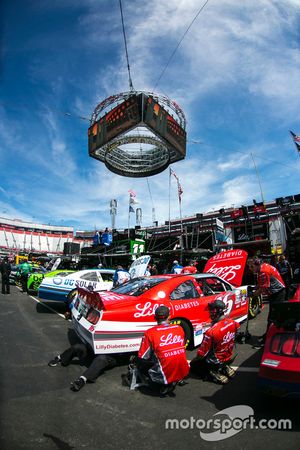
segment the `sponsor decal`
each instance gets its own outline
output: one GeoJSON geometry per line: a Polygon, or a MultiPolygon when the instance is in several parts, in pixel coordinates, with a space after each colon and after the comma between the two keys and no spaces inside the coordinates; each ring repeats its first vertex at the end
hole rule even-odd
{"type": "Polygon", "coordinates": [[[192,308],[200,305],[198,301],[190,301],[190,302],[174,305],[174,309],[177,311],[179,310],[192,308]]]}
{"type": "Polygon", "coordinates": [[[146,272],[147,268],[148,265],[151,258],[149,255],[144,255],[146,256],[142,256],[134,261],[131,265],[129,271],[131,279],[133,279],[137,277],[144,276],[146,272]]]}
{"type": "MultiPolygon", "coordinates": [[[[85,288],[91,288],[95,289],[97,286],[97,282],[94,282],[82,280],[77,280],[76,283],[76,287],[85,288]]],[[[64,283],[67,284],[73,284],[74,282],[74,280],[67,280],[65,281],[70,281],[73,283],[64,283]]]]}
{"type": "Polygon", "coordinates": [[[121,299],[122,297],[116,294],[111,293],[107,292],[101,292],[101,294],[103,298],[106,302],[106,300],[112,301],[117,300],[117,301],[121,299]]]}
{"type": "Polygon", "coordinates": [[[72,279],[71,279],[66,278],[64,281],[64,285],[71,286],[75,285],[74,284],[74,280],[72,279]]]}
{"type": "Polygon", "coordinates": [[[196,325],[195,330],[195,336],[199,336],[203,334],[203,326],[201,323],[200,325],[196,325]]]}
{"type": "Polygon", "coordinates": [[[164,357],[169,357],[179,355],[185,353],[185,349],[184,348],[182,349],[174,350],[166,352],[164,352],[164,357]]]}
{"type": "Polygon", "coordinates": [[[160,338],[160,342],[159,346],[162,347],[179,343],[180,344],[183,346],[184,344],[184,340],[181,335],[175,335],[172,333],[167,334],[169,335],[162,335],[160,338]]]}
{"type": "Polygon", "coordinates": [[[235,297],[235,304],[236,308],[238,308],[245,305],[247,301],[247,294],[245,290],[236,289],[235,291],[234,289],[235,297]]]}
{"type": "Polygon", "coordinates": [[[109,350],[124,350],[131,349],[133,352],[133,349],[139,349],[140,345],[139,343],[123,343],[121,344],[97,344],[95,345],[95,349],[104,351],[109,350]]]}
{"type": "Polygon", "coordinates": [[[157,303],[153,305],[152,304],[151,302],[147,302],[144,304],[137,304],[136,306],[137,312],[133,314],[135,318],[150,316],[154,315],[155,311],[155,310],[161,305],[157,303]]]}
{"type": "Polygon", "coordinates": [[[211,258],[212,261],[219,260],[227,259],[230,258],[234,258],[243,256],[243,250],[232,250],[230,251],[222,252],[216,255],[211,258]]]}
{"type": "Polygon", "coordinates": [[[217,264],[213,264],[208,271],[209,273],[213,273],[218,276],[227,281],[230,282],[235,279],[236,275],[239,270],[241,270],[241,266],[240,264],[228,266],[224,266],[218,267],[217,264]]]}
{"type": "Polygon", "coordinates": [[[57,278],[53,278],[53,283],[57,285],[60,285],[62,282],[63,281],[62,278],[56,277],[57,278]]]}
{"type": "Polygon", "coordinates": [[[224,336],[222,342],[222,344],[225,344],[233,342],[235,335],[235,333],[233,333],[227,332],[224,336]]]}

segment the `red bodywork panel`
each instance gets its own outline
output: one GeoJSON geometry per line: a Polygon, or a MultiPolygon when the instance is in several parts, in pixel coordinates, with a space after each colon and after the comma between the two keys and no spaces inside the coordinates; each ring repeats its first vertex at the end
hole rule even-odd
{"type": "Polygon", "coordinates": [[[260,384],[264,391],[273,395],[283,396],[300,397],[300,285],[299,285],[292,299],[288,302],[275,305],[274,314],[274,322],[269,328],[260,365],[259,376],[260,384]]]}
{"type": "Polygon", "coordinates": [[[235,286],[240,286],[242,282],[242,279],[247,259],[247,252],[243,250],[237,249],[219,253],[213,257],[208,260],[204,269],[204,273],[213,273],[235,286]]]}

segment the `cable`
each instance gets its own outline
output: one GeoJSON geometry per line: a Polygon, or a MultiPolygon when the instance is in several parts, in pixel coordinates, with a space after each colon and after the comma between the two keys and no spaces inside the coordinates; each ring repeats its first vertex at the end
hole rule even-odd
{"type": "Polygon", "coordinates": [[[123,15],[122,6],[122,2],[123,1],[119,0],[119,2],[121,17],[123,33],[125,48],[126,58],[127,62],[127,66],[129,78],[129,86],[131,91],[133,91],[134,90],[132,81],[131,76],[129,60],[126,37],[125,30],[123,15]]]}
{"type": "Polygon", "coordinates": [[[167,68],[175,54],[183,40],[194,23],[199,15],[205,7],[209,1],[210,0],[206,0],[204,4],[201,7],[186,30],[175,48],[172,53],[168,60],[166,65],[158,78],[153,89],[153,91],[154,91],[165,72],[167,68]]]}
{"type": "MultiPolygon", "coordinates": [[[[294,166],[293,166],[286,164],[283,162],[272,160],[268,158],[266,158],[254,153],[248,154],[248,153],[237,150],[233,150],[233,153],[239,153],[247,156],[250,158],[252,157],[251,154],[258,158],[266,161],[269,162],[282,165],[288,168],[293,168],[294,170],[294,166]]],[[[214,149],[216,148],[212,145],[204,143],[206,142],[195,140],[188,140],[187,142],[191,143],[192,144],[198,144],[203,145],[214,149]]],[[[224,150],[229,151],[231,150],[226,150],[226,149],[224,150]]]]}
{"type": "MultiPolygon", "coordinates": [[[[90,122],[90,118],[83,116],[82,116],[64,111],[58,108],[52,107],[45,107],[41,106],[42,110],[54,112],[54,111],[60,114],[68,117],[77,118],[81,120],[90,122]]],[[[32,105],[26,104],[16,104],[10,105],[9,103],[0,101],[0,105],[8,109],[14,110],[17,111],[27,111],[27,110],[31,111],[32,109],[32,105]]]]}
{"type": "Polygon", "coordinates": [[[147,179],[147,184],[150,198],[152,206],[152,222],[154,223],[156,219],[155,214],[155,208],[152,195],[150,188],[149,180],[147,176],[146,181],[147,179]]]}

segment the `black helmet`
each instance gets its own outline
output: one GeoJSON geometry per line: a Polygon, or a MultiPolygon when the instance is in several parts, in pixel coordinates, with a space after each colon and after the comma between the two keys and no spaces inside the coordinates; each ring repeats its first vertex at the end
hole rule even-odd
{"type": "Polygon", "coordinates": [[[215,300],[215,301],[208,304],[208,307],[213,320],[214,320],[220,317],[224,314],[224,309],[225,311],[226,307],[225,303],[221,300],[215,300]]]}
{"type": "Polygon", "coordinates": [[[162,305],[158,307],[157,308],[155,311],[155,318],[160,320],[169,318],[170,312],[170,311],[168,307],[162,305]]]}

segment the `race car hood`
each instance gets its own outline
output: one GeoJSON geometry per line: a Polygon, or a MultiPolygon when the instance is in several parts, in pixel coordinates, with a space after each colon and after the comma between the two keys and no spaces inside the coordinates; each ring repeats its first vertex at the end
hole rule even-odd
{"type": "Polygon", "coordinates": [[[85,303],[89,304],[91,306],[95,309],[101,310],[105,310],[108,305],[110,310],[123,306],[125,302],[127,305],[131,303],[134,304],[136,303],[136,298],[131,296],[105,291],[98,292],[96,291],[90,291],[87,289],[82,288],[78,288],[78,293],[79,297],[83,299],[85,303]]]}
{"type": "Polygon", "coordinates": [[[208,260],[206,264],[204,269],[204,273],[213,273],[217,275],[234,286],[237,287],[241,285],[244,271],[248,255],[246,251],[239,249],[235,249],[219,253],[208,260]]]}

